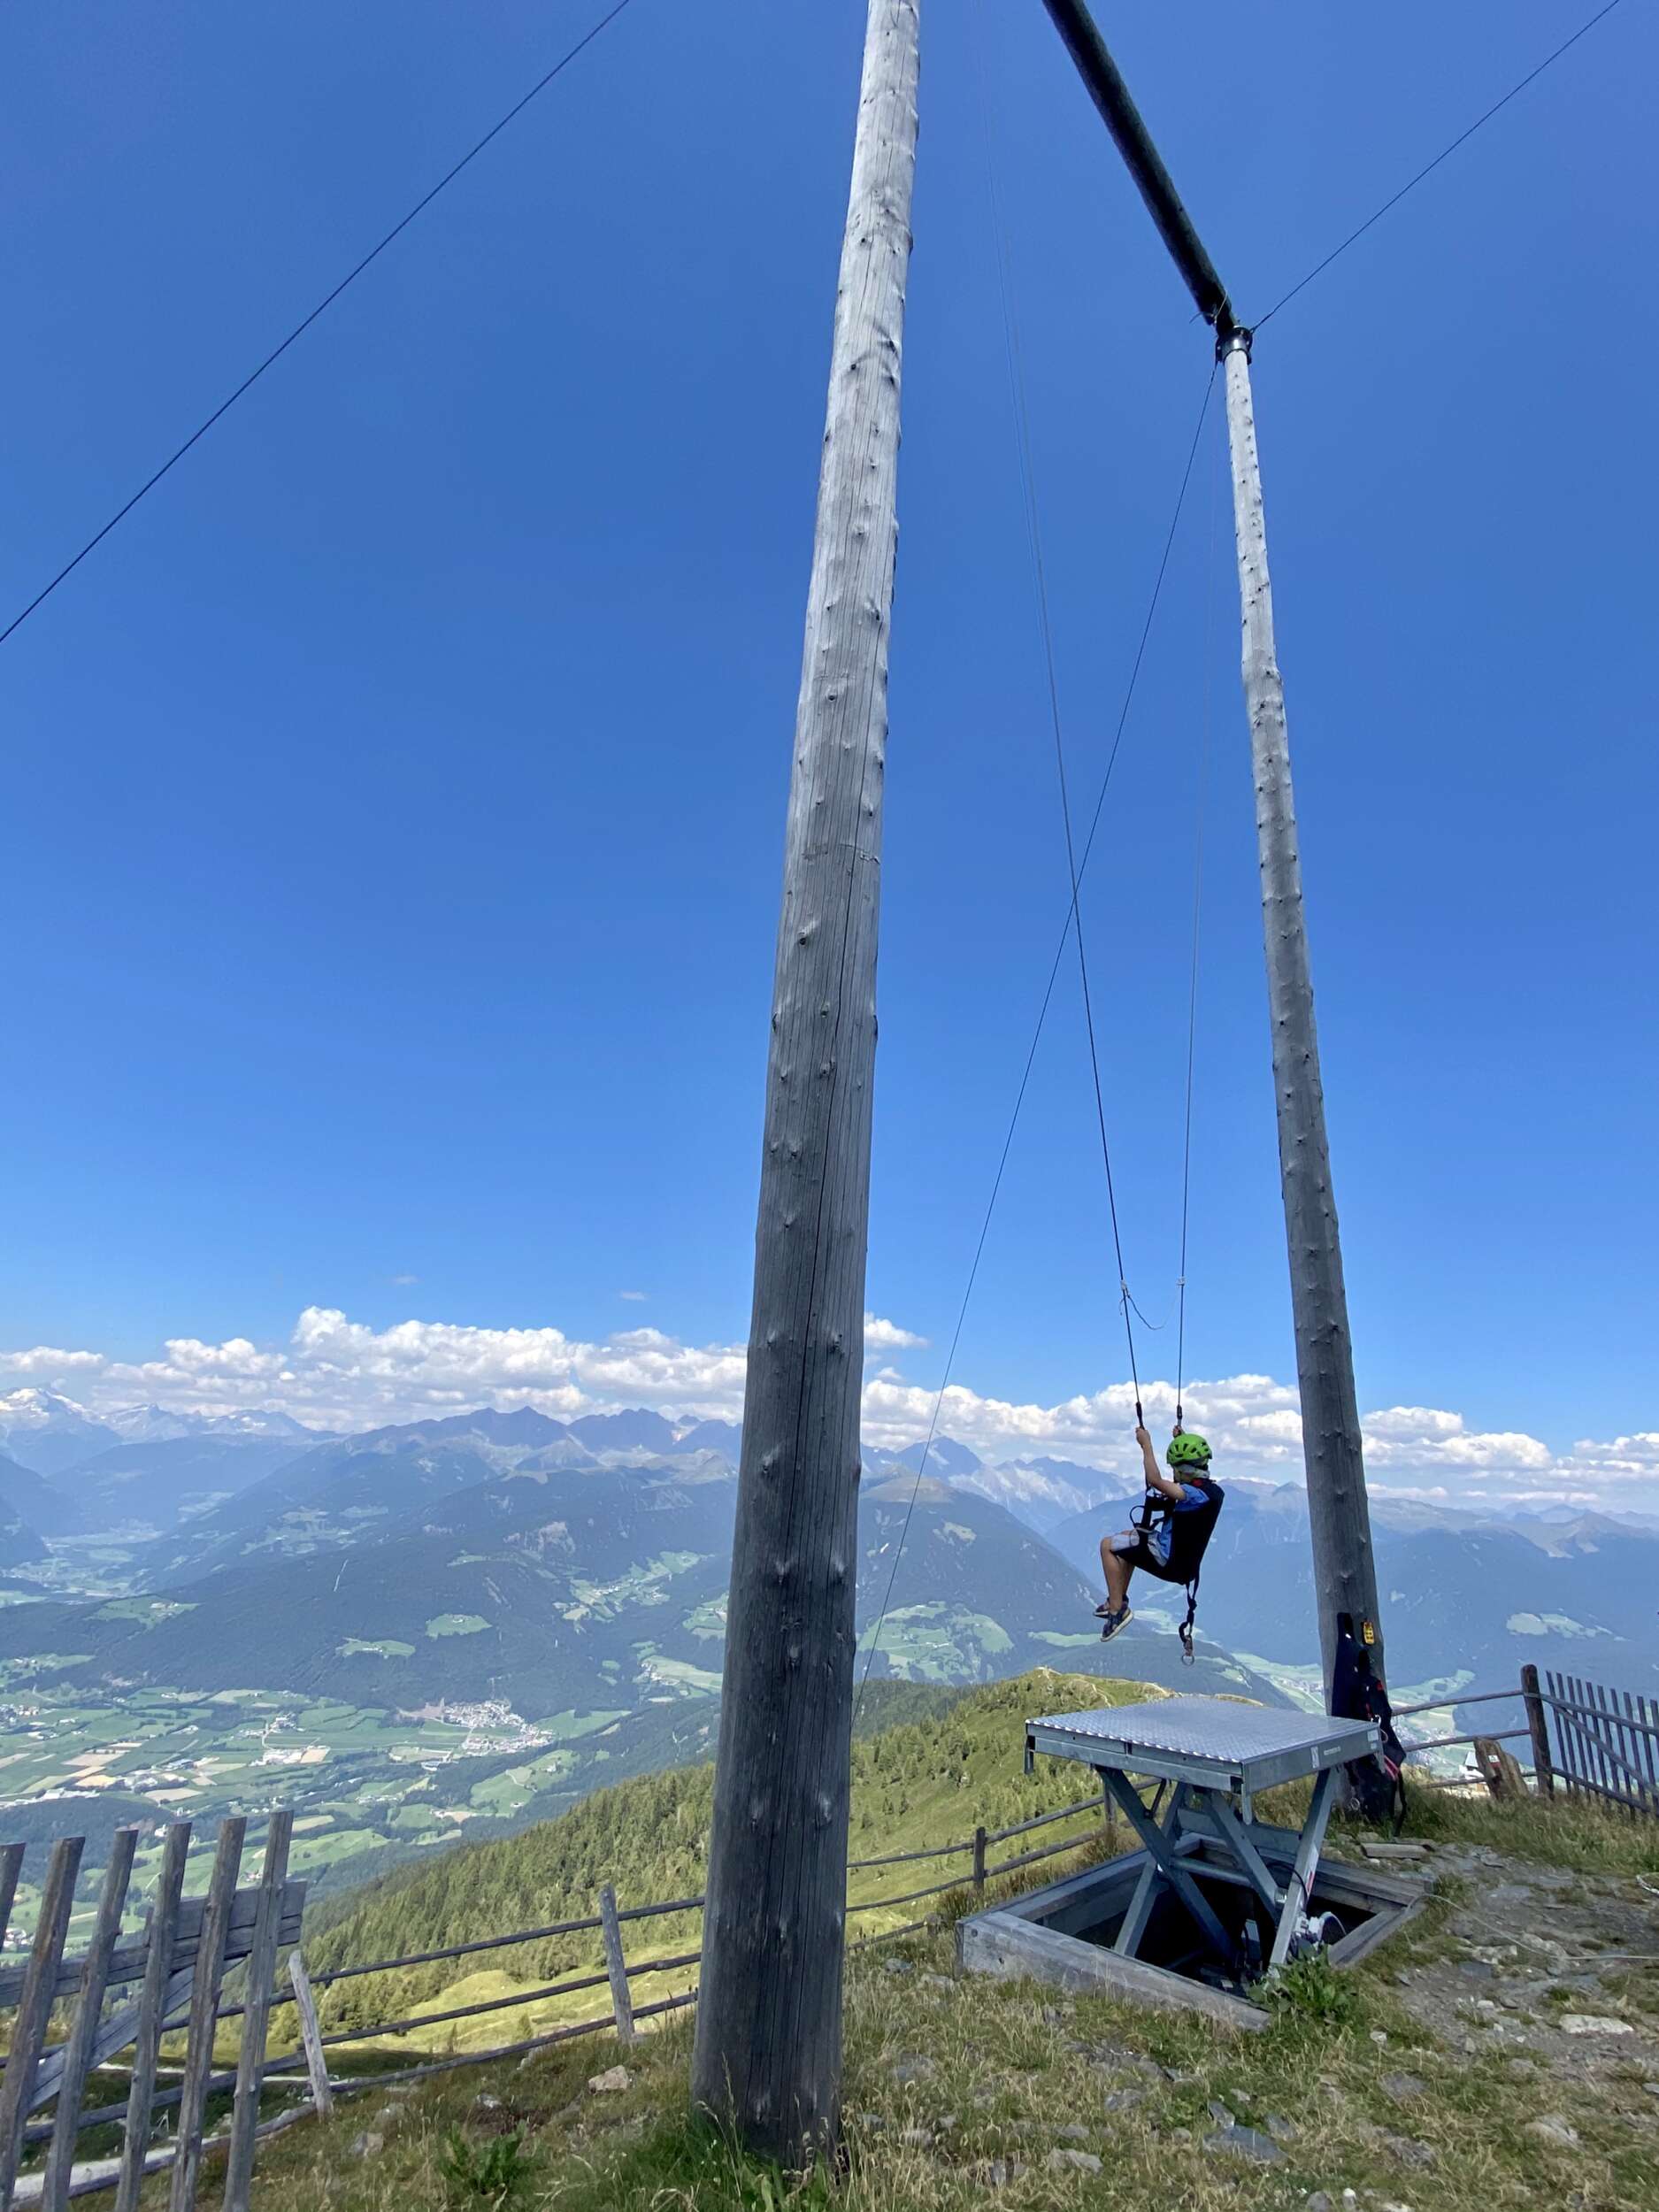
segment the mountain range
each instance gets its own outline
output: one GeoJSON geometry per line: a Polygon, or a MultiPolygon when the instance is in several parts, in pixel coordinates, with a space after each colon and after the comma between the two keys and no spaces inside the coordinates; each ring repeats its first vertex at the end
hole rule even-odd
{"type": "MultiPolygon", "coordinates": [[[[138,1822],[151,1855],[166,1817],[259,1810],[277,1793],[300,1816],[296,1865],[331,1890],[454,1840],[505,1835],[578,1802],[599,1784],[710,1753],[718,1719],[740,1438],[734,1426],[633,1409],[563,1421],[532,1409],[463,1412],[338,1437],[257,1419],[180,1417],[150,1407],[96,1419],[54,1393],[17,1392],[0,1404],[0,1832],[31,1841],[73,1828],[88,1832],[88,1882],[117,1820],[138,1822]]],[[[1125,1521],[1139,1488],[1088,1464],[1046,1455],[993,1464],[949,1437],[895,1452],[866,1448],[859,1506],[856,1615],[860,1697],[993,1681],[1045,1666],[1280,1702],[1319,1700],[1306,1499],[1299,1486],[1235,1479],[1206,1565],[1196,1666],[1181,1665],[1174,1592],[1142,1580],[1129,1634],[1102,1647],[1095,1619],[1100,1533],[1125,1521]]],[[[1394,1689],[1439,1696],[1512,1683],[1527,1658],[1641,1690],[1659,1677],[1659,1529],[1609,1516],[1492,1516],[1401,1501],[1375,1491],[1372,1513],[1394,1689]]]]}
{"type": "MultiPolygon", "coordinates": [[[[44,1589],[65,1578],[43,1565],[56,1548],[119,1533],[127,1543],[119,1595],[205,1609],[256,1607],[280,1668],[265,1679],[370,1687],[371,1665],[337,1666],[342,1643],[420,1641],[426,1622],[449,1611],[488,1618],[496,1636],[444,1653],[447,1678],[499,1682],[526,1665],[536,1681],[597,1647],[592,1624],[568,1648],[542,1626],[549,1574],[566,1608],[576,1581],[603,1590],[643,1575],[611,1609],[626,1614],[638,1597],[656,1631],[680,1608],[704,1623],[649,1659],[687,1669],[687,1683],[718,1673],[718,1643],[699,1609],[718,1602],[729,1545],[739,1430],[637,1408],[564,1421],[529,1408],[472,1411],[342,1437],[309,1432],[283,1415],[177,1415],[151,1405],[94,1417],[61,1394],[22,1390],[0,1399],[0,1568],[44,1589]],[[511,1530],[549,1481],[562,1503],[546,1514],[588,1531],[568,1571],[543,1560],[526,1582],[511,1530]],[[600,1525],[613,1509],[633,1532],[645,1495],[661,1495],[650,1528],[677,1527],[651,1556],[689,1555],[664,1578],[600,1525]],[[342,1582],[339,1555],[367,1548],[386,1616],[364,1634],[360,1568],[342,1582]],[[481,1601],[475,1569],[499,1551],[501,1599],[481,1601]],[[479,1559],[436,1550],[466,1520],[479,1559]],[[528,1645],[511,1624],[522,1605],[528,1645]]],[[[1096,1590],[1100,1533],[1125,1520],[1139,1486],[1090,1465],[1043,1455],[990,1464],[948,1436],[893,1453],[867,1448],[861,1521],[867,1532],[865,1585],[889,1569],[887,1519],[901,1502],[926,1539],[902,1562],[877,1669],[972,1680],[1043,1657],[1042,1641],[1088,1634],[1077,1583],[1096,1590]]],[[[1527,1657],[1601,1673],[1644,1690],[1659,1673],[1659,1523],[1562,1510],[1509,1516],[1395,1498],[1374,1488],[1370,1505],[1394,1679],[1413,1685],[1510,1678],[1527,1657]]],[[[1217,1645],[1279,1670],[1312,1665],[1317,1656],[1307,1505],[1301,1486],[1234,1478],[1207,1565],[1200,1624],[1217,1645]]],[[[1152,1626],[1171,1625],[1171,1594],[1142,1581],[1136,1609],[1152,1626]]],[[[56,1611],[11,1623],[4,1648],[66,1626],[56,1611]]],[[[142,1632],[148,1678],[188,1632],[142,1632]]],[[[78,1637],[94,1664],[107,1639],[96,1628],[78,1637]]],[[[860,1588],[861,1628],[878,1609],[871,1587],[860,1588]]]]}
{"type": "MultiPolygon", "coordinates": [[[[603,1463],[568,1463],[561,1440],[525,1422],[508,1439],[494,1422],[476,1434],[448,1422],[321,1448],[250,1486],[173,1536],[139,1548],[137,1587],[106,1600],[47,1598],[0,1609],[0,1662],[53,1653],[56,1686],[91,1691],[162,1686],[213,1693],[242,1682],[391,1709],[504,1698],[526,1715],[616,1709],[718,1691],[736,1484],[732,1466],[704,1448],[649,1460],[634,1445],[603,1463]]],[[[1097,1653],[1093,1592],[1051,1547],[989,1500],[953,1484],[890,1471],[865,1482],[860,1500],[860,1633],[883,1615],[877,1670],[923,1681],[983,1681],[1068,1654],[1097,1653]],[[886,1588],[902,1544],[903,1559],[888,1605],[886,1588]]],[[[1173,1648],[1150,1659],[1158,1674],[1171,1672],[1173,1648]]]]}

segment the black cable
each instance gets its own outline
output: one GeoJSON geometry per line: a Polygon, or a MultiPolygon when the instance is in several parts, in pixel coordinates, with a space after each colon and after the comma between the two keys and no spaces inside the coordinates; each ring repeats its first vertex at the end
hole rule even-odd
{"type": "Polygon", "coordinates": [[[616,4],[513,105],[288,334],[176,449],[0,633],[1,646],[265,373],[444,189],[631,4],[631,0],[616,0],[616,4]]]}
{"type": "MultiPolygon", "coordinates": [[[[923,1449],[879,1610],[866,1654],[855,1709],[856,1722],[890,1603],[920,1486],[936,1433],[986,1244],[1071,927],[1076,902],[1069,904],[1051,964],[982,1221],[923,1449]]],[[[1189,447],[1114,733],[1114,736],[1078,870],[1079,884],[1086,874],[1111,779],[1123,741],[1207,415],[1217,372],[1212,365],[1189,447]]]]}
{"type": "Polygon", "coordinates": [[[1607,4],[1511,88],[1401,188],[1258,319],[1252,327],[1259,329],[1327,268],[1465,142],[1621,4],[1621,0],[1607,0],[1607,4]]]}

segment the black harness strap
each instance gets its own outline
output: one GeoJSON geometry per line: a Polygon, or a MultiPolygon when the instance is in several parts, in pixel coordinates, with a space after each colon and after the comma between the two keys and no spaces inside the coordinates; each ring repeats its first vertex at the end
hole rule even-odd
{"type": "Polygon", "coordinates": [[[1225,1502],[1225,1491],[1205,1473],[1183,1474],[1178,1479],[1184,1484],[1204,1492],[1206,1502],[1202,1507],[1179,1509],[1159,1492],[1148,1489],[1133,1521],[1141,1538],[1134,1564],[1155,1578],[1185,1586],[1187,1601],[1187,1616],[1178,1629],[1185,1664],[1195,1663],[1193,1633],[1200,1585],[1202,1562],[1225,1502]],[[1157,1560],[1151,1540],[1161,1526],[1169,1531],[1168,1559],[1157,1560]]]}

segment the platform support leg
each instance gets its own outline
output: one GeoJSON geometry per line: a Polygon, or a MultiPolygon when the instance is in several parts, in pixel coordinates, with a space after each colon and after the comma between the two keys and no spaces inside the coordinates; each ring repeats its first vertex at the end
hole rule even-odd
{"type": "Polygon", "coordinates": [[[1268,1963],[1269,1970],[1282,1965],[1288,1955],[1299,1916],[1305,1914],[1311,1901],[1311,1892],[1340,1768],[1325,1769],[1315,1783],[1310,1812],[1300,1838],[1286,1894],[1268,1963]]]}
{"type": "Polygon", "coordinates": [[[1286,1900],[1286,1892],[1280,1887],[1256,1847],[1251,1831],[1253,1824],[1236,1814],[1226,1793],[1219,1790],[1207,1793],[1207,1810],[1215,1824],[1218,1838],[1228,1849],[1262,1902],[1270,1918],[1276,1922],[1286,1900]]]}
{"type": "Polygon", "coordinates": [[[1179,1830],[1185,1786],[1178,1785],[1171,1793],[1163,1824],[1155,1823],[1124,1775],[1113,1770],[1105,1770],[1103,1778],[1119,1809],[1125,1813],[1149,1855],[1114,1949],[1121,1955],[1133,1956],[1144,1932],[1158,1878],[1167,1881],[1222,1960],[1231,1960],[1236,1947],[1195,1881],[1181,1863],[1179,1830]]]}
{"type": "MultiPolygon", "coordinates": [[[[1113,1948],[1120,1955],[1135,1956],[1151,1910],[1160,1877],[1161,1855],[1148,1845],[1147,1863],[1141,1874],[1113,1948]]],[[[1161,1784],[1150,1814],[1141,1814],[1143,1818],[1157,1824],[1160,1833],[1168,1833],[1179,1804],[1179,1790],[1171,1794],[1166,1785],[1161,1784]]],[[[1127,1788],[1131,1796],[1136,1795],[1121,1775],[1103,1770],[1099,1772],[1104,1796],[1109,1803],[1122,1801],[1120,1793],[1127,1788]]],[[[1146,1832],[1139,1819],[1133,1824],[1144,1844],[1146,1832]]]]}

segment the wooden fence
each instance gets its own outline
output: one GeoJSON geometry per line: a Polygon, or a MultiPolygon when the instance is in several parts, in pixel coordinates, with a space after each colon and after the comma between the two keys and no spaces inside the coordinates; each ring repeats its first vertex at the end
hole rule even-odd
{"type": "MultiPolygon", "coordinates": [[[[292,1814],[279,1810],[272,1815],[258,1884],[238,1886],[247,1823],[238,1816],[221,1824],[205,1896],[182,1895],[191,1824],[177,1823],[167,1831],[155,1894],[140,1935],[124,1940],[121,1931],[139,1831],[116,1830],[86,1954],[71,1960],[64,1955],[85,1839],[64,1838],[51,1847],[32,1946],[25,1963],[0,1966],[0,2008],[14,2008],[0,2092],[0,2206],[33,2204],[57,2212],[74,2195],[113,2187],[119,2212],[134,2212],[146,2172],[171,2165],[170,2212],[189,2212],[196,2201],[211,2096],[234,2088],[229,2129],[224,2135],[226,2212],[242,2212],[248,2200],[259,2109],[266,2025],[279,1950],[299,1940],[305,1886],[286,1878],[292,1814]],[[235,2071],[215,2075],[212,2059],[226,1971],[245,1965],[249,1991],[235,2071]],[[88,2108],[85,2100],[95,2072],[131,2049],[128,2091],[122,2104],[88,2108]],[[119,2158],[76,2162],[77,2139],[86,2128],[113,2122],[123,2130],[119,2158]],[[163,2037],[182,2028],[187,2044],[175,2087],[157,2087],[163,2037]],[[173,2142],[163,2150],[150,2145],[156,2113],[176,2107],[173,2142]],[[19,2176],[27,2155],[45,2144],[41,2170],[19,2176]],[[46,2044],[55,2015],[65,2024],[61,2041],[46,2044]],[[50,2104],[53,2118],[35,2123],[29,2116],[50,2104]]],[[[0,1934],[10,1921],[25,1850],[19,1843],[0,1848],[0,1934]]]]}
{"type": "MultiPolygon", "coordinates": [[[[189,1824],[168,1830],[156,1893],[140,1937],[121,1937],[137,1831],[117,1831],[86,1955],[69,1961],[63,1955],[83,1843],[70,1838],[53,1846],[27,1963],[0,1966],[0,2008],[16,2008],[0,2089],[0,2208],[37,2204],[56,2212],[73,2196],[114,2187],[119,2212],[134,2212],[144,2173],[171,2165],[170,2212],[194,2212],[205,2150],[224,2151],[225,2212],[244,2212],[257,2139],[343,2093],[384,2087],[611,2031],[629,2045],[643,2023],[695,2004],[695,1987],[635,2004],[632,1988],[641,1978],[695,1969],[700,1950],[627,1956],[626,1935],[653,1921],[703,1909],[703,1895],[621,1907],[607,1884],[590,1915],[396,1957],[341,1965],[309,1977],[300,1946],[304,1885],[286,1879],[291,1814],[273,1813],[259,1883],[238,1888],[246,1822],[230,1819],[221,1826],[206,1896],[182,1896],[189,1824]],[[602,1961],[591,1970],[498,1998],[329,2029],[319,2017],[314,1994],[357,1979],[584,1934],[595,1936],[602,1961]],[[606,2011],[514,2040],[371,2072],[329,2074],[330,2052],[355,2053],[457,2023],[591,1991],[606,1992],[606,2011]],[[130,2048],[130,2084],[122,2103],[86,2106],[91,2074],[130,2048]],[[266,2061],[267,2028],[273,2010],[296,2007],[301,2052],[266,2061]],[[112,2122],[124,2131],[119,2157],[76,2162],[76,2136],[112,2122]],[[163,2034],[188,2030],[176,2086],[157,2085],[163,2034]],[[235,2070],[213,2070],[216,2030],[242,2022],[235,2070]],[[209,2101],[234,2090],[227,2128],[207,2133],[209,2101]],[[151,2147],[156,2114],[178,2108],[173,2145],[151,2147]],[[222,1985],[231,1968],[245,1968],[246,1995],[227,2004],[222,1985]],[[304,2101],[261,2120],[261,2100],[273,2092],[304,2101]],[[56,2008],[67,2021],[61,2040],[49,2047],[45,2038],[56,2008]],[[46,2144],[43,2169],[18,2175],[26,2155],[46,2144]],[[54,2103],[50,2120],[29,2118],[54,2103]]],[[[1538,1791],[1587,1793],[1659,1817],[1659,1707],[1640,1697],[1525,1667],[1518,1688],[1430,1700],[1395,1715],[1520,1701],[1525,1724],[1492,1733],[1440,1736],[1407,1745],[1409,1751],[1528,1739],[1538,1791]]],[[[1006,1846],[1057,1824],[1112,1821],[1110,1803],[1095,1794],[1011,1825],[939,1845],[849,1862],[849,1873],[929,1865],[943,1876],[847,1907],[848,1921],[925,1903],[964,1886],[972,1892],[1087,1842],[1075,1832],[998,1857],[1006,1846]]],[[[0,1932],[9,1920],[22,1863],[22,1846],[0,1847],[0,1932]]],[[[850,1949],[912,1933],[929,1924],[926,1914],[850,1941],[850,1949]]]]}
{"type": "Polygon", "coordinates": [[[1540,1678],[1536,1665],[1524,1666],[1518,1688],[1440,1698],[1394,1709],[1397,1720],[1420,1711],[1451,1709],[1513,1700],[1523,1704],[1525,1725],[1484,1733],[1449,1735],[1407,1743],[1408,1753],[1463,1744],[1486,1747],[1525,1739],[1531,1747],[1532,1784],[1540,1795],[1553,1796],[1558,1786],[1566,1793],[1594,1795],[1635,1815],[1659,1818],[1659,1701],[1552,1671],[1540,1678]]]}
{"type": "Polygon", "coordinates": [[[1549,1673],[1543,1700],[1552,1724],[1539,1768],[1540,1787],[1552,1792],[1557,1783],[1568,1793],[1588,1794],[1616,1804],[1632,1814],[1659,1818],[1659,1702],[1628,1692],[1617,1691],[1570,1676],[1549,1673]]]}
{"type": "MultiPolygon", "coordinates": [[[[0,2078],[0,2205],[59,2210],[73,2196],[115,2189],[117,2212],[134,2212],[144,2175],[170,2166],[169,2212],[194,2212],[206,2153],[224,2151],[224,2212],[246,2212],[256,2140],[311,2109],[329,2110],[336,2095],[402,2083],[612,2030],[630,2044],[643,2022],[695,2004],[695,1989],[635,2005],[630,1985],[641,1977],[697,1967],[700,1951],[626,1957],[624,1928],[703,1908],[702,1895],[623,1908],[607,1884],[595,1914],[408,1955],[307,1973],[301,1945],[304,1884],[286,1879],[292,1813],[273,1812],[259,1883],[238,1887],[246,1820],[222,1824],[205,1896],[182,1895],[191,1824],[168,1829],[156,1892],[140,1935],[122,1937],[138,1831],[117,1830],[85,1955],[64,1955],[85,1839],[66,1838],[53,1845],[27,1962],[0,1967],[0,2010],[13,2008],[8,2052],[0,2078]],[[603,1966],[510,1996],[324,2032],[314,1993],[353,1979],[585,1933],[598,1936],[603,1966]],[[404,2068],[330,2078],[329,2052],[398,2039],[451,2023],[603,1987],[611,2007],[605,2013],[511,2042],[426,2060],[404,2068]],[[269,2016],[286,2004],[297,2008],[301,2054],[266,2062],[269,2016]],[[94,2073],[131,2051],[129,2085],[119,2103],[87,2102],[94,2073]],[[76,2160],[76,2139],[91,2127],[112,2124],[123,2131],[119,2157],[76,2160]],[[188,2041],[176,2084],[158,2086],[163,2036],[185,2030],[188,2041]],[[216,2072],[212,2062],[218,2029],[242,2022],[236,2067],[216,2072]],[[209,2134],[209,2101],[233,2090],[228,2128],[209,2134]],[[305,2101],[262,2121],[261,2101],[275,2090],[305,2101]],[[157,2115],[177,2110],[172,2144],[152,2144],[157,2115]],[[246,1993],[238,2002],[224,2002],[227,1973],[245,1968],[246,1993]],[[44,2144],[43,2166],[19,2170],[44,2144]],[[64,2033],[47,2045],[55,2014],[64,2033]],[[52,2104],[50,2119],[30,2117],[52,2104]]],[[[1100,1796],[957,1842],[849,1863],[849,1871],[963,1859],[944,1878],[849,1906],[849,1920],[988,1883],[1080,1844],[1076,1834],[998,1861],[996,1849],[1049,1824],[1111,1816],[1100,1796]]],[[[18,1844],[0,1847],[0,1935],[9,1921],[25,1853],[18,1844]]],[[[863,1942],[913,1932],[927,1922],[913,1918],[863,1942]]]]}

